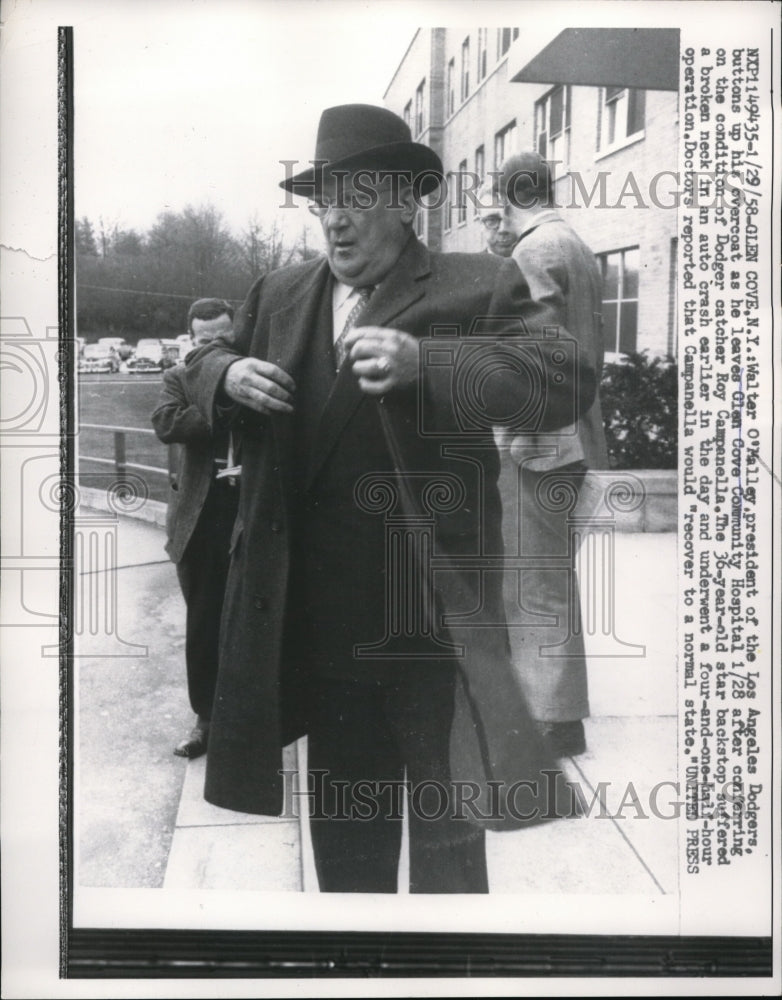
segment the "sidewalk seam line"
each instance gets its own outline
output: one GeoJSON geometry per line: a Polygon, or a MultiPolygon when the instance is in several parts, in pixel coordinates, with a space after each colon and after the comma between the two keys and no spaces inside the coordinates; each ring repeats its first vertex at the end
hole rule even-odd
{"type": "MultiPolygon", "coordinates": [[[[134,564],[129,564],[111,567],[111,573],[118,570],[140,568],[159,565],[165,565],[171,563],[168,558],[163,560],[159,560],[134,564]]],[[[105,573],[107,569],[101,569],[97,570],[87,570],[80,573],[80,577],[105,573]]]]}
{"type": "MultiPolygon", "coordinates": [[[[663,896],[667,894],[665,890],[633,844],[613,817],[609,817],[613,825],[635,855],[647,873],[651,878],[663,896]]],[[[584,772],[579,765],[575,758],[571,757],[571,760],[581,776],[592,792],[596,794],[596,790],[592,785],[584,772]]]]}

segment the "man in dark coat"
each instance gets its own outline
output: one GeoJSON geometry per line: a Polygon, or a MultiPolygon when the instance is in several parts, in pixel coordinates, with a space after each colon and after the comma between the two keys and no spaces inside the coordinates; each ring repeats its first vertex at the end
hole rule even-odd
{"type": "Polygon", "coordinates": [[[205,797],[218,806],[277,815],[284,806],[285,780],[280,771],[281,746],[304,732],[308,734],[310,821],[317,873],[322,891],[396,891],[401,832],[400,787],[409,789],[410,887],[413,892],[485,892],[488,888],[483,830],[457,800],[457,775],[485,776],[509,760],[524,766],[517,751],[527,737],[516,696],[499,687],[510,657],[502,601],[502,539],[493,422],[527,420],[544,427],[561,426],[592,400],[595,382],[588,367],[550,332],[544,307],[533,304],[516,265],[485,254],[431,254],[412,233],[419,197],[438,189],[443,166],[430,148],[414,143],[403,120],[379,107],[348,105],[324,111],[312,168],[281,182],[285,190],[309,197],[323,227],[327,258],[273,271],[255,283],[236,319],[234,344],[214,345],[188,358],[187,388],[210,423],[228,422],[242,431],[242,489],[222,625],[220,666],[207,762],[205,797]],[[515,354],[504,335],[524,334],[515,354]]]}
{"type": "MultiPolygon", "coordinates": [[[[218,661],[219,626],[229,562],[229,542],[238,507],[238,477],[226,475],[229,458],[229,433],[224,427],[213,430],[187,396],[183,364],[164,371],[161,399],[150,419],[159,438],[176,453],[171,465],[170,488],[166,519],[167,536],[166,551],[175,564],[186,607],[185,655],[189,701],[197,719],[191,731],[174,749],[174,754],[194,759],[206,752],[218,661]]],[[[215,297],[196,300],[188,311],[188,330],[196,347],[206,345],[219,336],[226,338],[231,334],[234,310],[228,303],[215,297]]]]}

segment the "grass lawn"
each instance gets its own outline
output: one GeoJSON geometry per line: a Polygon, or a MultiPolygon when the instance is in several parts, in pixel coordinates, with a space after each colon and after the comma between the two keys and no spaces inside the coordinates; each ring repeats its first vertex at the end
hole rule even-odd
{"type": "MultiPolygon", "coordinates": [[[[162,375],[132,376],[119,374],[80,376],[78,390],[78,424],[77,451],[79,458],[79,473],[81,484],[104,489],[117,480],[114,467],[90,461],[90,457],[114,460],[114,433],[86,428],[83,424],[130,427],[151,430],[150,416],[158,401],[162,386],[162,375]]],[[[153,435],[127,433],[126,438],[126,461],[167,470],[168,465],[168,448],[153,435]]],[[[142,478],[146,483],[150,498],[165,502],[167,498],[167,471],[157,473],[130,468],[128,473],[142,478]]]]}

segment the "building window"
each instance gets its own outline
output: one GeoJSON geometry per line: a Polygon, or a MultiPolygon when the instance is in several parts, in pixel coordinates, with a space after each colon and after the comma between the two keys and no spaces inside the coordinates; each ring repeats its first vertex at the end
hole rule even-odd
{"type": "Polygon", "coordinates": [[[412,102],[409,100],[404,109],[403,114],[403,118],[406,125],[411,129],[412,109],[412,102]]]}
{"type": "Polygon", "coordinates": [[[602,302],[603,316],[604,348],[606,352],[627,354],[637,351],[639,270],[639,247],[631,247],[623,250],[597,255],[603,278],[603,298],[602,302]]]}
{"type": "Polygon", "coordinates": [[[452,227],[453,207],[453,201],[450,194],[456,190],[456,177],[451,171],[446,176],[448,197],[443,208],[443,227],[445,232],[450,231],[452,227]]]}
{"type": "Polygon", "coordinates": [[[488,29],[484,28],[478,28],[477,51],[477,75],[476,79],[479,84],[487,76],[487,39],[488,29]]]}
{"type": "Polygon", "coordinates": [[[459,165],[459,172],[457,176],[457,224],[461,225],[465,223],[467,219],[467,201],[465,193],[465,179],[467,172],[467,160],[462,160],[459,165]]]}
{"type": "Polygon", "coordinates": [[[554,88],[535,104],[535,131],[537,151],[543,158],[554,163],[568,164],[569,154],[571,114],[571,86],[559,86],[554,88]]]}
{"type": "Polygon", "coordinates": [[[498,171],[506,158],[517,151],[516,145],[517,141],[517,131],[515,119],[495,135],[494,154],[494,169],[498,171]]]}
{"type": "Polygon", "coordinates": [[[419,209],[420,210],[416,213],[414,226],[416,235],[421,239],[424,239],[425,226],[424,225],[424,216],[423,211],[419,209]]]}
{"type": "Polygon", "coordinates": [[[645,91],[618,87],[606,87],[601,90],[600,119],[598,151],[605,150],[643,131],[645,122],[645,91]]]}
{"type": "Polygon", "coordinates": [[[470,51],[470,41],[469,36],[462,42],[461,65],[461,83],[460,98],[462,102],[468,98],[470,91],[469,71],[470,51]]]}
{"type": "Polygon", "coordinates": [[[448,63],[447,86],[447,116],[453,115],[455,108],[455,91],[456,79],[455,60],[453,57],[448,63]]]}
{"type": "Polygon", "coordinates": [[[497,31],[497,58],[500,59],[506,54],[510,47],[512,39],[518,38],[518,29],[504,28],[499,28],[497,31]]]}
{"type": "MultiPolygon", "coordinates": [[[[477,180],[477,188],[480,189],[484,182],[485,178],[485,150],[483,144],[475,150],[475,173],[477,180]]],[[[480,213],[480,211],[477,199],[474,207],[474,211],[476,218],[480,213]]]]}
{"type": "Polygon", "coordinates": [[[425,79],[423,79],[416,90],[415,99],[415,135],[420,135],[424,129],[424,101],[425,79]]]}

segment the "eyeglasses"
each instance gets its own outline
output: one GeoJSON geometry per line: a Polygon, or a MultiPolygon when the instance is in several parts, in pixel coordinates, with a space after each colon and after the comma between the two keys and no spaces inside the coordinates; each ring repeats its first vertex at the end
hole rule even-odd
{"type": "Polygon", "coordinates": [[[492,215],[481,218],[481,224],[487,229],[494,231],[498,230],[502,223],[502,217],[499,215],[492,215]]]}

